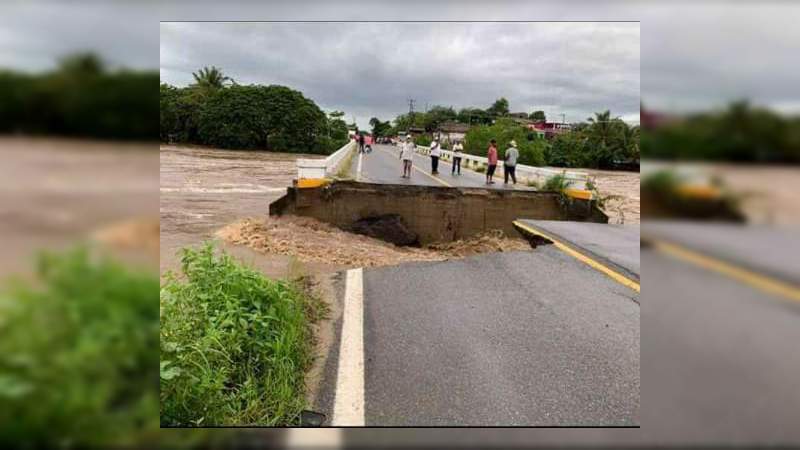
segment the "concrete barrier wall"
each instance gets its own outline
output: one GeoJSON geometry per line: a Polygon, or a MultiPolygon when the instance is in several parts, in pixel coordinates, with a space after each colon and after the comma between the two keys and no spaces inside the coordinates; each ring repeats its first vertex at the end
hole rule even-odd
{"type": "Polygon", "coordinates": [[[488,230],[499,229],[513,236],[517,234],[512,222],[519,218],[554,220],[569,220],[607,222],[608,218],[590,201],[572,199],[566,202],[558,193],[526,191],[506,191],[477,188],[456,188],[377,184],[341,181],[317,188],[289,188],[287,195],[270,205],[270,215],[292,214],[312,217],[347,230],[357,220],[387,214],[399,214],[410,229],[419,236],[421,244],[457,240],[488,230]]]}
{"type": "Polygon", "coordinates": [[[355,141],[352,140],[335,152],[324,159],[297,159],[298,179],[321,179],[335,175],[341,166],[356,148],[355,141]]]}
{"type": "MultiPolygon", "coordinates": [[[[525,180],[535,181],[540,185],[544,184],[550,177],[557,175],[563,175],[566,179],[572,183],[572,187],[579,189],[586,189],[586,184],[589,179],[588,173],[563,169],[555,169],[531,166],[519,164],[516,167],[516,174],[518,178],[525,180]]],[[[474,170],[479,167],[487,168],[488,164],[488,158],[469,154],[461,152],[462,167],[474,170]]],[[[451,161],[453,156],[453,151],[441,150],[442,160],[447,161],[451,161]]],[[[417,153],[424,155],[430,155],[430,148],[426,146],[418,146],[416,148],[417,153]]],[[[502,166],[503,162],[499,160],[498,164],[502,166]]]]}

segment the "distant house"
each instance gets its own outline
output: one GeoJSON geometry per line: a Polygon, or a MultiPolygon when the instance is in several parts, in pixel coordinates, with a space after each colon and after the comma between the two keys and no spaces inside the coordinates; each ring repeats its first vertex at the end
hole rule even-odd
{"type": "Polygon", "coordinates": [[[421,135],[425,133],[425,129],[420,127],[409,127],[405,134],[407,134],[413,137],[416,137],[421,135]]]}
{"type": "Polygon", "coordinates": [[[440,124],[437,130],[437,134],[440,141],[445,142],[451,142],[457,140],[463,140],[470,127],[466,124],[451,121],[447,121],[440,124]]]}
{"type": "Polygon", "coordinates": [[[544,133],[544,136],[548,139],[550,139],[557,135],[571,130],[571,124],[566,123],[546,122],[536,122],[528,125],[528,129],[544,133]]]}
{"type": "Polygon", "coordinates": [[[667,114],[645,109],[643,106],[640,111],[640,120],[641,128],[645,130],[654,130],[668,125],[677,121],[675,117],[667,114]]]}
{"type": "Polygon", "coordinates": [[[528,119],[529,117],[529,115],[527,113],[523,112],[517,112],[515,113],[511,113],[510,112],[509,117],[513,118],[524,119],[528,119]]]}

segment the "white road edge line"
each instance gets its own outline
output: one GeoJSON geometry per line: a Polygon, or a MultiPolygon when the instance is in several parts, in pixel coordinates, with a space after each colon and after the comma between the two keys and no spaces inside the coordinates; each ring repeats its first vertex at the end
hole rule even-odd
{"type": "Polygon", "coordinates": [[[342,448],[343,442],[343,431],[339,429],[329,428],[311,428],[295,429],[293,428],[288,430],[288,435],[286,443],[286,448],[291,449],[328,448],[342,448]]]}
{"type": "Polygon", "coordinates": [[[365,426],[364,397],[364,360],[363,337],[363,272],[362,268],[347,270],[344,303],[337,378],[332,422],[332,426],[365,426]]]}
{"type": "Polygon", "coordinates": [[[362,167],[363,153],[359,153],[359,156],[357,165],[357,169],[356,180],[359,181],[361,180],[362,167]]]}

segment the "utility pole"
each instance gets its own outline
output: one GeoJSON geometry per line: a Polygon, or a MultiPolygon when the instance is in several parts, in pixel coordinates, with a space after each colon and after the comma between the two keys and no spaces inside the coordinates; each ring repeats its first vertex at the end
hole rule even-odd
{"type": "Polygon", "coordinates": [[[408,99],[409,109],[409,129],[413,126],[414,118],[414,107],[415,101],[412,97],[408,99]]]}

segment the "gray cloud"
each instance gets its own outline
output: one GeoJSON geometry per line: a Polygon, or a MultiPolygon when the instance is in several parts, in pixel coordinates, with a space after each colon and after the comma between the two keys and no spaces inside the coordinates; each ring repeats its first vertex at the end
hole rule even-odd
{"type": "MultiPolygon", "coordinates": [[[[718,1],[596,0],[498,0],[491,2],[458,0],[389,2],[376,0],[310,1],[193,0],[21,1],[0,1],[0,66],[39,71],[53,66],[56,57],[78,50],[95,50],[113,64],[141,68],[159,67],[159,21],[176,20],[408,20],[641,20],[641,89],[644,105],[658,109],[679,110],[708,109],[742,97],[787,112],[800,112],[800,91],[795,87],[798,68],[797,44],[800,40],[800,29],[795,23],[800,11],[799,2],[743,0],[718,1]]],[[[531,85],[516,86],[523,97],[543,102],[542,107],[575,109],[571,99],[561,96],[556,88],[541,92],[531,85]]],[[[291,66],[292,60],[282,62],[280,51],[245,62],[257,71],[268,72],[268,63],[291,66]]],[[[458,84],[487,102],[493,96],[477,78],[471,83],[458,84]]],[[[620,80],[609,79],[595,85],[591,93],[599,103],[620,80]]],[[[160,66],[165,78],[180,80],[183,65],[175,61],[160,66]]],[[[382,94],[405,100],[409,84],[388,85],[382,94]]],[[[568,87],[564,73],[572,62],[564,60],[559,71],[549,71],[548,76],[568,87]]],[[[333,56],[346,50],[335,45],[336,36],[327,36],[322,43],[333,56]]],[[[447,93],[447,85],[429,89],[418,96],[432,98],[447,93]]],[[[341,71],[326,73],[340,90],[343,84],[341,71]]],[[[400,64],[380,68],[383,72],[407,70],[400,64]]],[[[408,50],[401,39],[392,45],[392,51],[408,50]]],[[[317,102],[333,103],[333,93],[325,93],[317,102]]],[[[301,81],[314,74],[297,72],[292,76],[301,81]]],[[[522,97],[511,104],[517,109],[524,108],[522,97]]],[[[425,80],[426,69],[420,67],[419,80],[425,80]]],[[[310,37],[291,35],[298,43],[310,37]]],[[[518,78],[517,73],[509,69],[509,78],[518,78]]],[[[550,50],[559,43],[544,42],[550,50]]],[[[367,45],[360,54],[371,55],[367,45]]],[[[375,111],[379,116],[392,113],[387,111],[375,111]]],[[[356,91],[354,97],[368,94],[356,91]]],[[[547,61],[540,51],[541,63],[547,61]]]]}
{"type": "Polygon", "coordinates": [[[283,84],[298,89],[327,109],[339,109],[356,116],[360,126],[365,127],[371,116],[389,119],[407,110],[407,98],[415,98],[419,110],[433,104],[451,105],[456,108],[471,106],[487,107],[501,95],[509,99],[512,111],[529,111],[542,108],[553,118],[565,114],[568,120],[583,120],[594,112],[607,109],[628,119],[639,115],[639,23],[161,23],[161,81],[184,86],[192,81],[191,72],[205,65],[217,65],[240,83],[283,84]]]}

